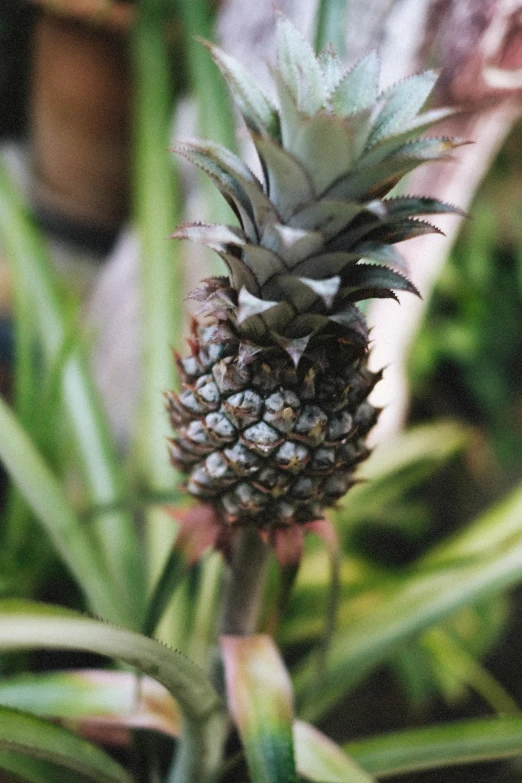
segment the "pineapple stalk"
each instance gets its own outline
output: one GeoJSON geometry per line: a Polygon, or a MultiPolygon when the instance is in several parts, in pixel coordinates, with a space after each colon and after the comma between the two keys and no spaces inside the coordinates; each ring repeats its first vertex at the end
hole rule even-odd
{"type": "Polygon", "coordinates": [[[261,604],[267,560],[269,549],[253,527],[246,526],[240,532],[235,541],[231,564],[227,574],[223,597],[220,630],[221,634],[232,635],[250,635],[255,633],[261,604]]]}

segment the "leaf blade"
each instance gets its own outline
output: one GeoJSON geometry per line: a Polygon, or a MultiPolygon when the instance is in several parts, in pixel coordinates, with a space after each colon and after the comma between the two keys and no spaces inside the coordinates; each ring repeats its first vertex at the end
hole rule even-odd
{"type": "Polygon", "coordinates": [[[297,783],[294,755],[292,730],[293,710],[290,680],[276,647],[269,635],[251,636],[222,636],[220,640],[223,657],[229,705],[243,743],[253,783],[297,783]]]}
{"type": "Polygon", "coordinates": [[[103,751],[69,731],[36,717],[5,707],[0,707],[0,749],[20,752],[61,766],[90,778],[95,783],[131,783],[131,778],[122,767],[103,751]]]}
{"type": "Polygon", "coordinates": [[[522,717],[518,716],[498,716],[491,718],[458,722],[399,732],[349,743],[345,747],[364,768],[376,775],[383,776],[433,768],[510,757],[522,754],[522,717]]]}
{"type": "Polygon", "coordinates": [[[366,772],[339,746],[311,725],[301,721],[294,721],[294,736],[297,767],[299,774],[310,780],[325,783],[372,783],[374,778],[366,772]]]}

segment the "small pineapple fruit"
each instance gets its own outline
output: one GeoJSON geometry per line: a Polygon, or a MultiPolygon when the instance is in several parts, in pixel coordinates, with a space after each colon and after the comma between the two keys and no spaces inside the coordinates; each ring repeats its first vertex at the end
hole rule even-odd
{"type": "Polygon", "coordinates": [[[379,93],[379,57],[373,52],[347,72],[333,51],[327,49],[317,57],[289,21],[278,16],[278,68],[273,72],[279,107],[275,109],[245,70],[229,56],[212,47],[214,58],[227,79],[253,139],[263,173],[262,183],[237,156],[214,142],[192,141],[178,145],[177,151],[202,169],[214,182],[237,216],[239,227],[193,223],[182,225],[173,236],[202,243],[218,252],[230,276],[209,279],[193,294],[201,303],[199,324],[194,326],[189,357],[177,359],[183,391],[167,394],[167,406],[176,435],[170,443],[171,462],[187,476],[187,492],[213,505],[223,522],[269,529],[321,519],[324,508],[335,504],[351,487],[355,466],[369,454],[364,441],[378,414],[367,398],[380,376],[368,370],[368,330],[356,302],[373,297],[395,297],[394,290],[417,292],[406,276],[405,262],[393,244],[437,229],[415,216],[459,211],[434,199],[419,197],[384,198],[400,179],[422,162],[442,158],[459,142],[445,138],[419,138],[419,134],[449,113],[446,109],[419,113],[437,79],[430,70],[379,93]]]}

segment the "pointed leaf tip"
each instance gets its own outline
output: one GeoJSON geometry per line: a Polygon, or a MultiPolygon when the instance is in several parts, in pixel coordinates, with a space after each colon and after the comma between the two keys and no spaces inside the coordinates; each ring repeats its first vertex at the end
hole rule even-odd
{"type": "Polygon", "coordinates": [[[281,74],[299,110],[310,116],[318,112],[324,105],[326,101],[326,91],[320,66],[316,57],[310,45],[292,23],[281,12],[277,12],[276,25],[278,65],[281,74]]]}
{"type": "Polygon", "coordinates": [[[375,123],[374,128],[370,136],[369,143],[373,144],[389,135],[400,132],[409,121],[413,120],[426,102],[434,87],[439,75],[435,70],[428,70],[412,76],[391,87],[381,95],[384,104],[375,123]]]}
{"type": "Polygon", "coordinates": [[[255,315],[260,315],[278,304],[278,301],[269,301],[261,299],[253,295],[244,286],[240,291],[238,299],[239,307],[237,315],[238,324],[242,323],[249,318],[255,315]]]}
{"type": "Polygon", "coordinates": [[[317,280],[304,277],[297,278],[320,297],[324,302],[327,308],[331,307],[341,285],[341,277],[337,275],[329,278],[317,280]]]}
{"type": "Polygon", "coordinates": [[[347,117],[363,110],[375,103],[377,99],[379,90],[380,63],[378,53],[374,50],[357,63],[342,79],[331,96],[333,110],[342,117],[347,117]]]}
{"type": "Polygon", "coordinates": [[[273,338],[290,357],[296,368],[297,368],[312,336],[312,333],[300,338],[288,338],[271,331],[271,333],[273,338]]]}
{"type": "Polygon", "coordinates": [[[237,60],[227,54],[219,48],[209,42],[203,41],[203,43],[210,52],[216,64],[229,84],[232,96],[236,103],[249,129],[262,136],[268,135],[277,140],[279,139],[279,121],[277,112],[265,94],[261,90],[256,82],[237,60]]]}

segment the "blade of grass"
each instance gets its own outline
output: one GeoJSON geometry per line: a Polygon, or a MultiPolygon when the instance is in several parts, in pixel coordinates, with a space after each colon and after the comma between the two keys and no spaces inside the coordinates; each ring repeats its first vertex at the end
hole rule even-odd
{"type": "Polygon", "coordinates": [[[234,151],[236,146],[234,117],[227,87],[210,53],[198,39],[213,41],[213,17],[208,0],[179,0],[178,4],[184,29],[184,45],[190,85],[197,102],[199,131],[202,137],[217,141],[234,151]]]}
{"type": "MultiPolygon", "coordinates": [[[[21,421],[25,424],[33,407],[34,350],[35,348],[33,314],[28,297],[24,296],[18,285],[14,284],[12,292],[13,322],[13,332],[16,336],[14,343],[13,384],[14,407],[21,421]]],[[[14,558],[19,551],[30,531],[30,513],[27,506],[15,485],[11,484],[9,487],[2,528],[2,547],[5,552],[9,551],[14,558]]]]}
{"type": "Polygon", "coordinates": [[[66,768],[40,758],[34,758],[17,752],[6,750],[0,750],[0,768],[6,772],[15,775],[15,781],[20,779],[29,783],[74,783],[92,783],[92,779],[86,777],[66,768]]]}
{"type": "MultiPolygon", "coordinates": [[[[197,104],[198,135],[218,142],[236,152],[235,122],[232,104],[226,83],[207,48],[203,45],[202,41],[214,41],[213,26],[213,17],[210,0],[179,0],[178,4],[184,31],[184,49],[191,93],[197,104]]],[[[215,222],[236,223],[235,218],[231,210],[208,177],[198,172],[197,176],[198,190],[202,195],[203,214],[197,216],[197,220],[210,220],[215,222]]],[[[223,274],[223,267],[213,254],[208,253],[209,273],[223,274]]]]}
{"type": "Polygon", "coordinates": [[[293,701],[290,680],[275,644],[268,635],[244,636],[226,636],[220,637],[229,706],[243,743],[250,773],[253,783],[296,783],[297,779],[295,764],[293,738],[293,701]]]}
{"type": "Polygon", "coordinates": [[[347,4],[347,0],[320,0],[318,5],[316,19],[315,50],[320,53],[328,44],[332,44],[340,58],[345,58],[345,44],[344,33],[346,24],[347,4]]]}
{"type": "Polygon", "coordinates": [[[71,610],[28,601],[0,601],[0,620],[2,631],[0,650],[31,650],[40,648],[64,650],[81,650],[118,659],[152,677],[166,687],[177,702],[183,715],[183,731],[182,770],[183,775],[178,779],[184,783],[207,783],[213,776],[221,758],[223,715],[220,698],[202,671],[183,655],[141,634],[88,618],[71,610]]]}
{"type": "Polygon", "coordinates": [[[168,691],[153,679],[142,675],[138,676],[130,672],[86,669],[71,671],[20,675],[0,680],[0,705],[25,711],[41,717],[65,719],[79,723],[80,727],[96,724],[151,729],[175,737],[179,736],[181,719],[177,706],[168,691]]]}
{"type": "Polygon", "coordinates": [[[0,707],[0,750],[17,751],[33,757],[42,759],[66,768],[74,773],[79,773],[95,783],[131,783],[131,779],[127,772],[119,764],[103,751],[70,731],[54,725],[42,719],[5,707],[0,707]]]}
{"type": "Polygon", "coordinates": [[[485,667],[480,662],[476,657],[466,650],[464,645],[454,635],[439,627],[430,629],[424,636],[422,640],[423,646],[430,651],[432,656],[438,663],[442,670],[447,669],[452,680],[474,689],[494,711],[500,714],[509,714],[518,712],[518,707],[516,701],[485,667]]]}
{"type": "MultiPolygon", "coordinates": [[[[169,59],[164,27],[166,3],[155,0],[142,0],[131,40],[135,85],[134,150],[135,218],[141,246],[142,346],[142,386],[136,436],[134,457],[139,478],[149,492],[162,492],[172,487],[175,475],[167,456],[166,441],[168,426],[162,393],[174,386],[174,373],[170,346],[179,347],[181,342],[183,285],[178,245],[168,239],[179,218],[175,177],[171,157],[168,151],[173,98],[169,59]]],[[[149,581],[153,581],[158,577],[174,536],[175,528],[172,519],[159,509],[150,509],[146,516],[149,581]]]]}
{"type": "Polygon", "coordinates": [[[522,754],[522,716],[500,716],[491,718],[450,723],[443,725],[433,725],[423,728],[391,733],[386,735],[348,743],[345,747],[346,751],[355,758],[362,767],[379,778],[394,775],[440,767],[513,757],[522,754]]]}
{"type": "Polygon", "coordinates": [[[1,625],[0,650],[9,651],[40,648],[53,649],[82,650],[118,659],[149,675],[166,687],[177,702],[183,715],[184,753],[182,783],[205,783],[211,779],[220,761],[222,714],[221,702],[215,690],[202,672],[184,656],[163,645],[140,634],[88,618],[70,610],[32,602],[2,601],[0,605],[0,621],[1,625]]]}
{"type": "Polygon", "coordinates": [[[312,781],[321,781],[328,783],[370,783],[375,779],[367,773],[334,742],[311,725],[300,721],[294,721],[293,730],[296,758],[296,764],[299,774],[312,781]]]}
{"type": "MultiPolygon", "coordinates": [[[[30,301],[46,361],[50,366],[59,354],[66,339],[65,315],[61,303],[55,274],[42,241],[4,167],[0,164],[0,234],[4,248],[10,262],[16,286],[30,301]]],[[[123,483],[116,457],[113,451],[108,430],[86,362],[78,342],[65,363],[62,374],[62,389],[63,401],[75,439],[76,446],[93,502],[102,504],[111,502],[122,495],[123,483]]],[[[93,531],[107,567],[107,573],[132,606],[135,618],[132,622],[137,626],[143,608],[142,591],[136,588],[141,584],[141,563],[136,535],[131,518],[123,513],[111,512],[95,521],[93,531]]]]}
{"type": "Polygon", "coordinates": [[[0,459],[13,480],[52,541],[58,554],[76,579],[94,613],[121,623],[131,623],[133,619],[131,609],[118,591],[111,588],[106,571],[84,527],[80,524],[63,493],[59,484],[5,402],[0,399],[0,459]]]}
{"type": "MultiPolygon", "coordinates": [[[[380,664],[406,639],[450,616],[463,607],[514,585],[522,579],[522,489],[518,489],[506,500],[488,512],[448,545],[439,547],[439,557],[428,557],[419,567],[385,590],[380,600],[375,604],[356,622],[336,635],[330,651],[328,665],[314,694],[314,702],[303,705],[302,715],[308,720],[314,720],[335,704],[340,695],[350,690],[374,667],[380,664]],[[460,538],[469,545],[470,555],[461,550],[460,538]],[[489,542],[489,547],[484,551],[484,539],[489,542]]],[[[312,655],[300,668],[295,680],[296,695],[302,697],[310,683],[317,676],[312,655]]]]}

